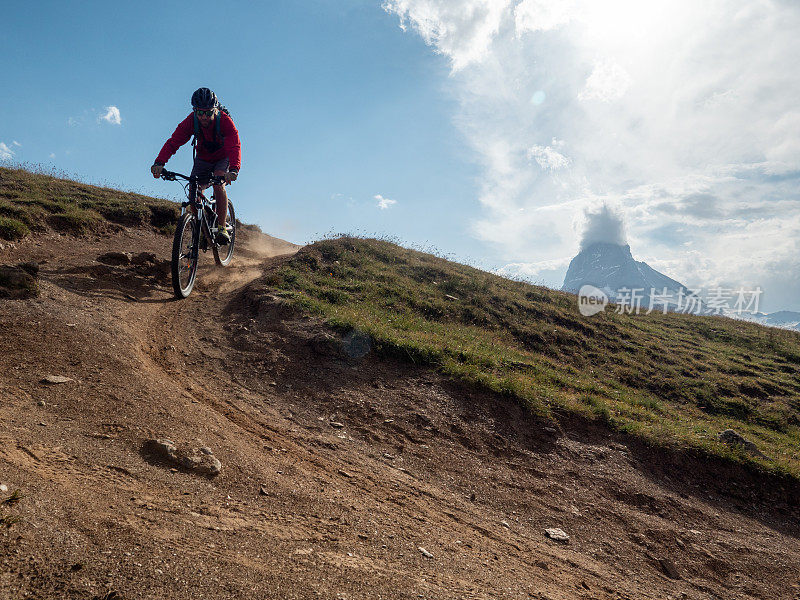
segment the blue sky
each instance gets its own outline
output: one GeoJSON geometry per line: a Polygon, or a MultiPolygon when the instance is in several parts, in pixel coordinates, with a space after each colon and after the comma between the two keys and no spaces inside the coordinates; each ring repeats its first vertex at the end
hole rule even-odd
{"type": "MultiPolygon", "coordinates": [[[[443,251],[476,254],[466,230],[470,210],[475,212],[475,168],[452,122],[454,101],[443,87],[449,72],[447,59],[434,55],[421,40],[403,33],[396,19],[373,1],[315,1],[225,4],[223,10],[216,2],[120,4],[111,9],[107,3],[34,3],[5,10],[1,51],[6,81],[0,139],[14,152],[14,160],[49,165],[89,180],[158,195],[178,193],[177,185],[151,179],[147,170],[164,141],[189,110],[189,96],[199,85],[212,87],[230,109],[243,141],[242,177],[230,191],[242,219],[260,224],[266,232],[297,242],[306,242],[332,231],[356,231],[392,235],[412,244],[437,244],[443,251]],[[99,120],[111,105],[119,108],[120,124],[99,120]],[[396,202],[379,209],[377,195],[396,202]]],[[[169,168],[189,172],[192,152],[188,144],[169,162],[169,168]]]]}
{"type": "MultiPolygon", "coordinates": [[[[215,90],[231,111],[243,139],[242,177],[230,191],[242,219],[259,224],[267,232],[301,244],[333,231],[394,236],[404,243],[435,248],[457,259],[558,287],[592,214],[606,204],[618,215],[634,256],[691,287],[763,287],[762,310],[800,309],[800,67],[793,58],[800,55],[800,6],[787,0],[716,0],[706,3],[687,0],[308,0],[303,2],[124,4],[39,2],[5,9],[0,51],[4,59],[0,160],[50,165],[91,182],[102,182],[150,194],[175,197],[177,185],[153,180],[147,170],[167,136],[188,112],[190,92],[203,84],[215,90]]],[[[189,146],[170,162],[170,169],[190,170],[189,146]]]]}

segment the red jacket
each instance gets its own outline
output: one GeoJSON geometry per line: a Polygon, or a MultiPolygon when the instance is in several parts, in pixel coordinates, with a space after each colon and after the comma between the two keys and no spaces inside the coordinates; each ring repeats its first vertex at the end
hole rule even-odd
{"type": "MultiPolygon", "coordinates": [[[[198,140],[197,147],[197,158],[209,162],[216,162],[227,157],[230,162],[229,167],[230,171],[239,171],[241,164],[241,150],[238,132],[231,118],[225,113],[220,110],[220,133],[224,138],[224,144],[222,148],[212,153],[207,153],[203,147],[202,140],[198,140]]],[[[165,165],[170,158],[175,154],[180,147],[190,140],[194,133],[194,116],[191,112],[177,127],[171,137],[167,140],[154,163],[165,165]]],[[[215,135],[215,122],[213,118],[207,128],[200,127],[200,136],[204,139],[212,141],[215,135]]]]}

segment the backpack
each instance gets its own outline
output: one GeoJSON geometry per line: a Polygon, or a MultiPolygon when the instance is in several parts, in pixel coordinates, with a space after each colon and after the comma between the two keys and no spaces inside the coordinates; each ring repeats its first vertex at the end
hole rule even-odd
{"type": "Polygon", "coordinates": [[[224,106],[218,106],[219,112],[215,118],[214,131],[214,137],[213,141],[206,140],[201,136],[199,119],[196,114],[193,115],[194,135],[192,146],[196,155],[198,140],[201,140],[202,146],[205,151],[209,153],[214,153],[223,147],[224,143],[224,136],[221,135],[221,113],[223,112],[230,117],[230,111],[224,106]]]}

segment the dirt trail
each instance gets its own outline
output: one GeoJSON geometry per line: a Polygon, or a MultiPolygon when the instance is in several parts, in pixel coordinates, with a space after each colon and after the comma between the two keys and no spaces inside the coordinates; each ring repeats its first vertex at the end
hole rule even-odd
{"type": "Polygon", "coordinates": [[[166,259],[169,239],[131,229],[107,238],[39,237],[0,253],[0,264],[32,259],[40,263],[41,298],[0,302],[0,483],[23,494],[18,504],[1,508],[0,516],[18,515],[22,521],[0,529],[0,598],[361,598],[718,599],[800,597],[800,517],[796,500],[780,484],[684,456],[659,454],[584,423],[537,423],[511,401],[463,387],[433,373],[367,355],[357,358],[338,352],[317,323],[286,308],[258,278],[295,248],[282,241],[254,235],[244,240],[228,270],[215,268],[210,254],[203,256],[197,286],[188,300],[173,302],[168,278],[153,265],[108,267],[94,260],[107,251],[153,252],[166,259]],[[183,448],[209,447],[224,467],[213,479],[159,460],[143,448],[150,438],[168,438],[183,448]],[[545,528],[561,528],[571,536],[567,545],[546,538],[545,528]],[[74,380],[57,386],[40,382],[49,373],[74,380]]]}

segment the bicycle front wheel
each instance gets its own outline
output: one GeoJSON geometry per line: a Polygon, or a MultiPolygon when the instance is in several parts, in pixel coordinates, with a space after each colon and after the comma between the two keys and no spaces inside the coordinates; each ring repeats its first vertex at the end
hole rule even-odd
{"type": "Polygon", "coordinates": [[[199,251],[196,242],[200,237],[196,235],[199,224],[198,219],[188,212],[181,216],[176,229],[173,242],[171,267],[172,273],[172,281],[175,294],[177,298],[187,298],[191,292],[196,279],[199,251]]]}
{"type": "Polygon", "coordinates": [[[235,224],[236,222],[233,204],[229,198],[227,213],[225,222],[225,226],[230,238],[230,242],[225,246],[218,246],[215,244],[213,248],[213,253],[216,263],[221,266],[227,266],[233,257],[236,231],[235,224]]]}

